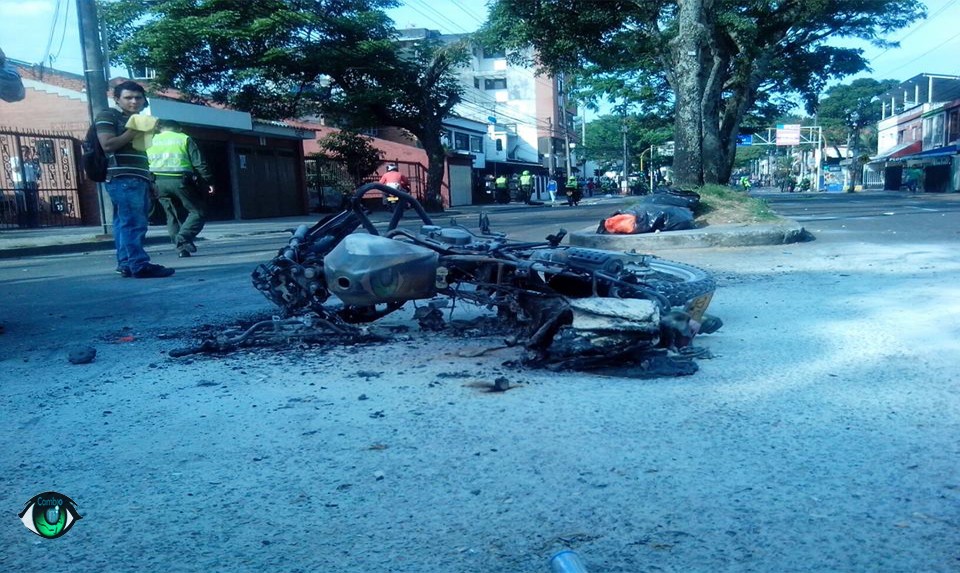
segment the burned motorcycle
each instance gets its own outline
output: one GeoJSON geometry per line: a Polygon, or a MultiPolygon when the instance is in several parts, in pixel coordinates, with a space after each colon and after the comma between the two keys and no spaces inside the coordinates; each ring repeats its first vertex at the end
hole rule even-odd
{"type": "MultiPolygon", "coordinates": [[[[566,233],[563,229],[538,243],[512,241],[490,230],[488,217],[481,215],[479,234],[455,222],[447,227],[436,225],[414,197],[397,189],[374,183],[358,188],[346,210],[295,230],[288,244],[269,262],[258,266],[252,274],[253,285],[282,310],[283,317],[309,317],[310,326],[327,328],[336,333],[349,332],[357,324],[375,321],[403,307],[405,303],[445,297],[495,310],[497,319],[514,330],[513,342],[527,349],[527,362],[582,367],[602,361],[634,358],[650,348],[687,348],[696,332],[717,329],[719,322],[704,315],[715,288],[715,281],[702,269],[650,256],[560,245],[566,233]],[[382,235],[360,201],[371,190],[398,198],[397,205],[382,235]],[[413,211],[419,218],[417,230],[399,227],[405,212],[413,211]],[[330,304],[331,294],[343,304],[330,304]]],[[[441,305],[421,305],[415,314],[424,328],[443,328],[441,305]]]]}

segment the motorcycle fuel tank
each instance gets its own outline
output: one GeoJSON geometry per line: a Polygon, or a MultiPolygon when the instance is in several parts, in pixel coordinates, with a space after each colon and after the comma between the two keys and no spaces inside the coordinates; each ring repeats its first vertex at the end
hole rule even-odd
{"type": "Polygon", "coordinates": [[[390,302],[429,298],[435,295],[435,280],[438,263],[438,254],[432,250],[416,245],[369,234],[357,233],[348,236],[324,258],[324,272],[329,290],[346,304],[360,306],[390,302]]]}

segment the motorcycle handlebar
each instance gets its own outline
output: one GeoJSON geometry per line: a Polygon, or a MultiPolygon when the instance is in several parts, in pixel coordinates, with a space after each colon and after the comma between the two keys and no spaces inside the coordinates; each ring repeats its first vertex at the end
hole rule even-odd
{"type": "Polygon", "coordinates": [[[401,201],[399,208],[393,215],[389,228],[395,228],[399,220],[404,203],[409,204],[426,225],[433,225],[432,220],[415,197],[401,190],[378,183],[369,183],[357,188],[351,201],[351,208],[360,218],[361,223],[368,232],[375,235],[379,234],[374,226],[365,213],[361,201],[362,197],[371,190],[377,190],[387,195],[398,197],[401,201]]]}

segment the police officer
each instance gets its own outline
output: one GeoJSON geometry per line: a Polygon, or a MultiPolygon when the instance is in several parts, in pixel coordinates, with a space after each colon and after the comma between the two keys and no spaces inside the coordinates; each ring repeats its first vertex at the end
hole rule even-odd
{"type": "Polygon", "coordinates": [[[577,177],[571,173],[567,178],[565,187],[569,206],[574,206],[578,205],[582,197],[582,193],[580,192],[577,177]]]}
{"type": "Polygon", "coordinates": [[[495,180],[495,184],[496,194],[495,198],[497,203],[505,204],[509,202],[510,198],[508,184],[508,180],[505,174],[500,174],[495,180]]]}
{"type": "Polygon", "coordinates": [[[206,218],[206,194],[214,194],[213,177],[196,144],[190,137],[183,133],[180,124],[171,120],[159,120],[158,125],[159,133],[154,136],[152,145],[147,152],[151,172],[155,174],[157,197],[166,215],[167,231],[181,258],[188,257],[197,250],[194,241],[203,228],[206,218]],[[182,222],[179,217],[178,207],[182,207],[188,214],[182,222]]]}
{"type": "Polygon", "coordinates": [[[520,190],[525,203],[530,204],[532,199],[533,187],[533,177],[529,170],[524,170],[520,176],[520,190]]]}

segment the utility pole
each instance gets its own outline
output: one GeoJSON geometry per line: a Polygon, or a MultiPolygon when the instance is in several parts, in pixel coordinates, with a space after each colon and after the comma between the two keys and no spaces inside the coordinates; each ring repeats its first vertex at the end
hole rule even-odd
{"type": "Polygon", "coordinates": [[[626,121],[626,105],[622,109],[622,124],[621,129],[622,135],[623,159],[623,178],[621,182],[621,193],[625,195],[629,189],[628,172],[628,166],[627,164],[628,158],[627,137],[628,129],[626,121]]]}
{"type": "Polygon", "coordinates": [[[551,152],[545,155],[548,160],[548,173],[551,180],[554,178],[555,147],[554,140],[554,129],[551,117],[547,117],[548,129],[549,150],[551,152]]]}
{"type": "MultiPolygon", "coordinates": [[[[100,29],[95,0],[77,0],[77,10],[81,43],[83,48],[83,62],[88,108],[91,125],[93,125],[96,115],[108,108],[107,95],[108,87],[100,38],[100,29]]],[[[103,183],[97,183],[98,199],[102,230],[104,234],[110,234],[113,227],[106,222],[112,219],[112,204],[108,203],[103,183]]]]}

